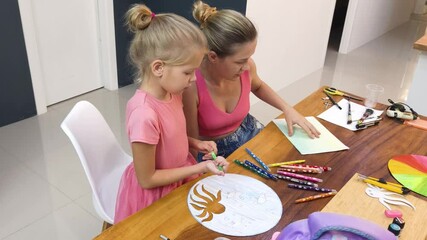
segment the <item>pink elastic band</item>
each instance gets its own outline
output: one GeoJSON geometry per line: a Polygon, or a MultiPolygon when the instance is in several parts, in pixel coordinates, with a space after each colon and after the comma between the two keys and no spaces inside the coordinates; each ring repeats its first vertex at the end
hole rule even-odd
{"type": "Polygon", "coordinates": [[[157,15],[156,14],[152,12],[151,14],[151,18],[153,18],[157,15]]]}

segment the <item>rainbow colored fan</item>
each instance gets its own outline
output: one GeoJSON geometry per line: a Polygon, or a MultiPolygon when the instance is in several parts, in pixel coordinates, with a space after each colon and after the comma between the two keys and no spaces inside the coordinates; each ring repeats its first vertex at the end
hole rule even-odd
{"type": "Polygon", "coordinates": [[[413,191],[419,194],[427,197],[427,156],[417,155],[398,155],[389,160],[388,165],[389,170],[392,175],[399,183],[413,191]]]}

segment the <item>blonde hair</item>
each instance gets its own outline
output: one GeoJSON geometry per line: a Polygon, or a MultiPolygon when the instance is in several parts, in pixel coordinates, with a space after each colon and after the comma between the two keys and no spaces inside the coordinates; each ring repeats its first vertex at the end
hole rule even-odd
{"type": "Polygon", "coordinates": [[[157,59],[162,60],[165,64],[176,65],[181,65],[188,61],[192,56],[191,50],[199,49],[203,50],[207,50],[207,44],[205,36],[196,26],[186,19],[175,14],[168,13],[155,15],[146,5],[140,4],[134,4],[127,12],[125,16],[129,31],[133,32],[134,36],[129,49],[129,57],[134,66],[138,69],[135,81],[138,83],[142,81],[142,77],[146,75],[151,62],[157,59]]]}
{"type": "Polygon", "coordinates": [[[239,12],[232,10],[218,10],[201,1],[196,1],[193,5],[193,16],[200,24],[200,28],[207,38],[209,49],[215,52],[219,57],[225,57],[234,54],[239,45],[255,40],[257,36],[257,30],[250,20],[239,12]]]}

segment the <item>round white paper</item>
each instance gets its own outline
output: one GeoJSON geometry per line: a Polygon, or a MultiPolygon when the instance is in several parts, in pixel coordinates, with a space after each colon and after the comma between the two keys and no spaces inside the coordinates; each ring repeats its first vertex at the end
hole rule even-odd
{"type": "Polygon", "coordinates": [[[190,189],[187,199],[188,207],[194,218],[205,227],[216,232],[232,236],[250,236],[266,232],[276,225],[280,219],[282,214],[282,204],[277,194],[269,187],[263,183],[253,178],[247,176],[227,173],[225,176],[210,176],[199,181],[190,189]],[[210,213],[206,211],[204,216],[200,216],[208,204],[214,202],[219,193],[221,199],[218,203],[224,206],[219,208],[218,213],[210,213]],[[199,198],[194,192],[195,190],[206,199],[199,198]],[[210,195],[202,190],[202,185],[206,191],[212,194],[210,195]],[[201,207],[199,211],[194,205],[201,207]],[[208,219],[211,214],[211,220],[208,219]]]}

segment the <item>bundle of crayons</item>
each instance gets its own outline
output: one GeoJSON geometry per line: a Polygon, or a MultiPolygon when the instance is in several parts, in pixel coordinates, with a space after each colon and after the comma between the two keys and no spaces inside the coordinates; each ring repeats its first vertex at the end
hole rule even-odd
{"type": "Polygon", "coordinates": [[[234,162],[239,165],[249,170],[266,179],[270,179],[276,181],[279,179],[294,182],[288,184],[288,187],[297,189],[322,192],[322,194],[311,196],[305,198],[297,199],[294,203],[300,203],[335,195],[338,192],[334,189],[322,188],[317,185],[324,180],[315,177],[298,174],[301,173],[318,174],[333,170],[329,167],[302,164],[306,162],[303,160],[299,160],[277,163],[267,165],[251,151],[246,148],[246,151],[261,167],[247,160],[243,162],[236,159],[234,162]],[[274,167],[278,167],[276,174],[272,174],[270,168],[274,167]]]}
{"type": "Polygon", "coordinates": [[[300,164],[305,162],[305,160],[296,160],[294,161],[284,162],[267,165],[270,167],[278,167],[277,174],[284,176],[289,180],[299,184],[289,183],[287,187],[292,188],[303,190],[321,192],[321,194],[311,196],[295,200],[295,203],[301,203],[331,196],[335,195],[338,192],[334,189],[330,189],[326,188],[318,187],[317,183],[323,182],[323,180],[319,178],[303,175],[298,173],[319,174],[328,171],[332,171],[331,167],[300,164]],[[297,179],[297,181],[294,180],[297,179]]]}

